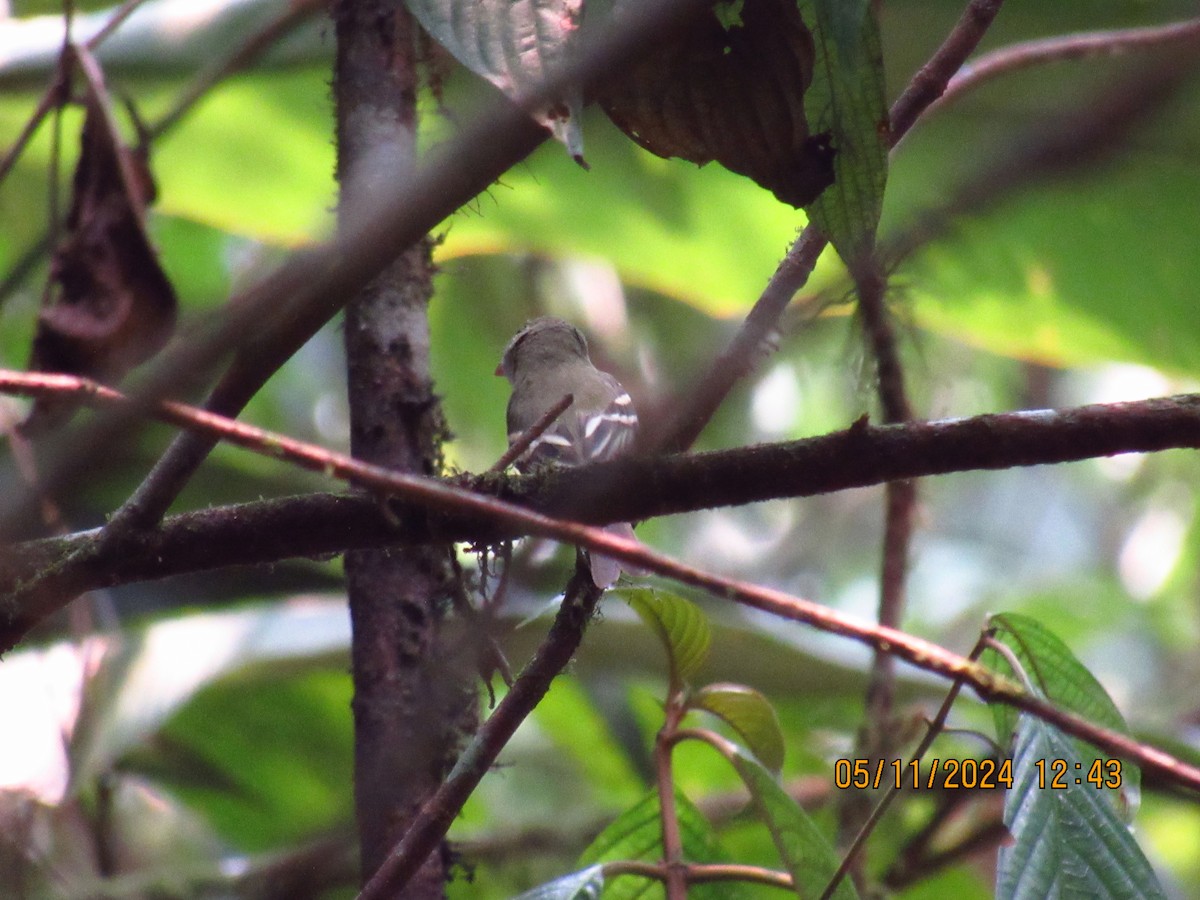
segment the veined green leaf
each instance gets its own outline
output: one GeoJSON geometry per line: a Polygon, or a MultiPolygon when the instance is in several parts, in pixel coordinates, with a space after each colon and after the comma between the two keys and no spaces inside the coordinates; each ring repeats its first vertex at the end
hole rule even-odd
{"type": "Polygon", "coordinates": [[[1151,867],[1127,827],[1095,786],[1086,781],[1087,761],[1081,761],[1074,743],[1053,727],[1032,716],[1023,715],[1019,724],[1013,759],[1014,784],[1006,797],[1004,819],[1014,843],[1001,847],[998,860],[996,897],[1005,900],[1042,900],[1046,898],[1098,897],[1149,900],[1166,897],[1151,867]],[[1067,765],[1061,788],[1053,787],[1052,762],[1062,760],[1067,765]]]}
{"type": "Polygon", "coordinates": [[[756,758],[776,776],[782,768],[785,752],[784,740],[778,717],[772,705],[763,694],[747,686],[728,683],[707,685],[692,697],[691,706],[712,713],[720,718],[736,731],[756,758]]]}
{"type": "Polygon", "coordinates": [[[695,604],[677,595],[655,589],[635,588],[616,591],[660,637],[668,653],[672,679],[680,683],[685,682],[696,672],[706,659],[711,641],[711,629],[707,618],[695,604]]]}
{"type": "MultiPolygon", "coordinates": [[[[831,844],[804,811],[779,785],[774,776],[755,760],[738,752],[728,756],[729,760],[750,791],[755,810],[768,827],[783,862],[793,878],[797,896],[804,898],[819,896],[827,886],[840,861],[831,844]]],[[[858,896],[849,880],[843,878],[832,896],[839,900],[853,900],[858,896]]]]}
{"type": "MultiPolygon", "coordinates": [[[[1125,720],[1103,687],[1062,641],[1033,618],[1015,613],[1004,613],[990,617],[990,624],[996,631],[996,638],[1011,650],[1023,668],[1025,677],[1036,691],[1054,703],[1100,725],[1124,734],[1130,734],[1125,720]]],[[[1131,820],[1140,801],[1140,770],[1132,763],[1123,763],[1120,793],[1113,794],[1127,819],[1131,820]]],[[[1017,711],[1002,704],[992,704],[998,741],[1004,746],[1008,746],[1017,727],[1017,711]]],[[[1020,679],[1020,673],[1015,672],[1004,657],[994,650],[987,650],[980,659],[983,664],[999,672],[1020,679]]],[[[1089,744],[1076,741],[1076,757],[1081,760],[1085,774],[1093,762],[1109,759],[1089,744]]]]}
{"type": "Polygon", "coordinates": [[[811,219],[824,231],[837,251],[848,264],[873,247],[887,179],[887,113],[879,27],[870,0],[796,0],[805,20],[812,25],[816,55],[813,82],[805,96],[805,108],[812,135],[827,134],[834,151],[834,182],[806,209],[811,219]]]}

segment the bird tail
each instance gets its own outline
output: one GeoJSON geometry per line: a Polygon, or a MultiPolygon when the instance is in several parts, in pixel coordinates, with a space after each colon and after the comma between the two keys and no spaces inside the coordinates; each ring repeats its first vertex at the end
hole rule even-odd
{"type": "MultiPolygon", "coordinates": [[[[589,555],[589,565],[591,577],[595,585],[602,589],[607,589],[616,583],[623,570],[632,575],[641,573],[637,570],[626,567],[617,560],[591,551],[589,555]]],[[[634,532],[630,523],[615,523],[605,526],[605,531],[620,537],[636,540],[634,532]]]]}

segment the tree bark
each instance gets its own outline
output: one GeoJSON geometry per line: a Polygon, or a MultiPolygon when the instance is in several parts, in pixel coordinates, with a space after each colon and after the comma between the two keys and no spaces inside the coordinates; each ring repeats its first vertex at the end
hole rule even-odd
{"type": "MultiPolygon", "coordinates": [[[[440,784],[476,715],[470,675],[439,647],[440,626],[454,573],[447,544],[347,553],[345,566],[352,625],[355,739],[355,795],[364,882],[373,874],[423,801],[440,784]]],[[[353,456],[411,473],[437,474],[443,423],[430,378],[427,307],[433,288],[429,240],[408,248],[346,307],[345,325],[353,456]]],[[[337,54],[335,83],[340,221],[344,226],[355,213],[356,203],[388,180],[408,177],[415,166],[417,130],[416,26],[400,4],[386,0],[344,0],[335,7],[337,54]]],[[[433,854],[402,894],[406,897],[441,897],[447,874],[447,853],[433,854]]]]}

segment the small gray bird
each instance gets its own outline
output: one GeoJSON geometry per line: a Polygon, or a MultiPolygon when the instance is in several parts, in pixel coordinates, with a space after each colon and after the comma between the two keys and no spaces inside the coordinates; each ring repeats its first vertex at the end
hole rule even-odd
{"type": "MultiPolygon", "coordinates": [[[[541,317],[528,322],[509,342],[496,373],[507,377],[513,388],[507,408],[507,426],[510,445],[570,393],[573,403],[535,440],[515,465],[523,471],[544,460],[569,465],[612,459],[632,450],[639,422],[630,396],[614,377],[595,368],[590,360],[586,340],[579,330],[561,318],[541,317]]],[[[593,554],[588,558],[592,579],[598,587],[609,588],[620,576],[621,566],[616,560],[593,554]]],[[[626,522],[607,526],[615,534],[633,538],[632,527],[626,522]]]]}

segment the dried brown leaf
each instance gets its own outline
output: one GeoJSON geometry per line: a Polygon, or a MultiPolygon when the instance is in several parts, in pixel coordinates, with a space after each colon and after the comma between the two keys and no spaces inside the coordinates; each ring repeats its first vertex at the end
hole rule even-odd
{"type": "Polygon", "coordinates": [[[793,0],[746,0],[741,10],[741,22],[726,28],[714,14],[700,16],[675,40],[661,47],[604,90],[599,101],[613,122],[642,147],[662,157],[679,157],[700,164],[715,161],[772,191],[782,201],[799,208],[811,202],[833,181],[832,154],[827,135],[810,135],[802,99],[813,79],[814,41],[793,0]]]}
{"type": "MultiPolygon", "coordinates": [[[[30,369],[71,373],[111,383],[158,351],[170,336],[175,321],[176,299],[172,285],[160,266],[145,229],[146,206],[153,199],[153,183],[144,155],[125,146],[118,134],[98,67],[84,50],[75,51],[87,83],[80,155],[74,176],[72,201],[64,236],[54,251],[50,269],[50,285],[34,338],[30,369]]],[[[25,427],[52,424],[64,408],[39,401],[25,427]]]]}

